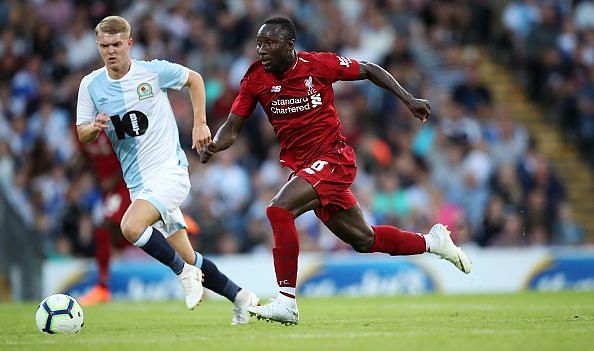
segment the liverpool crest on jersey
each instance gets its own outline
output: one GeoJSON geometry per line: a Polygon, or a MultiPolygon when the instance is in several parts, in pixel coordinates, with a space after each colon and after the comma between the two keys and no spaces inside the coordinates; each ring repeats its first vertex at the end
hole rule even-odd
{"type": "Polygon", "coordinates": [[[312,76],[309,76],[308,78],[304,80],[304,83],[306,87],[308,90],[308,95],[311,95],[316,93],[317,91],[314,86],[313,80],[312,76]]]}
{"type": "Polygon", "coordinates": [[[154,96],[152,86],[148,83],[141,83],[137,88],[137,92],[139,100],[141,100],[152,97],[154,96]]]}

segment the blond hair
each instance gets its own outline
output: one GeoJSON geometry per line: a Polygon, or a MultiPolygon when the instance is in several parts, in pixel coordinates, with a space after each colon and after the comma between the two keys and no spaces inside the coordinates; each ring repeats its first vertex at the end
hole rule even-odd
{"type": "Polygon", "coordinates": [[[109,16],[102,19],[99,23],[95,28],[95,33],[96,37],[100,32],[111,34],[115,34],[122,33],[129,37],[130,35],[131,27],[128,21],[122,17],[118,16],[109,16]]]}

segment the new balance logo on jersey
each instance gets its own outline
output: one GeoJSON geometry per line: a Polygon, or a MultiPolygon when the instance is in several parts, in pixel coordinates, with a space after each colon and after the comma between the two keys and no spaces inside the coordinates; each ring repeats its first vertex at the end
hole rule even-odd
{"type": "Polygon", "coordinates": [[[351,67],[350,66],[350,65],[352,62],[353,61],[349,58],[340,56],[337,56],[338,59],[341,66],[351,67]]]}
{"type": "Polygon", "coordinates": [[[318,94],[311,95],[311,103],[314,108],[318,106],[322,105],[322,100],[321,95],[320,93],[316,93],[318,94]]]}
{"type": "Polygon", "coordinates": [[[274,85],[276,86],[272,86],[270,92],[277,93],[281,91],[281,86],[279,85],[274,85]]]}

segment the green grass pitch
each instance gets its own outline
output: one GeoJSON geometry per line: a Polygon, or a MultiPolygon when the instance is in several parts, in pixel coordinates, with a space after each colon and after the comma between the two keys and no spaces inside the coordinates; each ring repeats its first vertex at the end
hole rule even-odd
{"type": "Polygon", "coordinates": [[[230,326],[232,305],[225,301],[206,300],[194,311],[186,310],[183,301],[136,303],[118,302],[85,309],[85,325],[79,335],[46,335],[37,331],[34,320],[36,304],[0,304],[0,350],[57,350],[61,351],[74,350],[141,350],[145,351],[162,350],[353,350],[361,351],[380,350],[453,350],[458,351],[513,350],[529,351],[560,350],[594,350],[594,293],[565,292],[561,293],[531,293],[494,295],[450,296],[435,295],[356,298],[299,299],[301,323],[297,326],[288,327],[252,319],[250,324],[242,326],[230,326]]]}

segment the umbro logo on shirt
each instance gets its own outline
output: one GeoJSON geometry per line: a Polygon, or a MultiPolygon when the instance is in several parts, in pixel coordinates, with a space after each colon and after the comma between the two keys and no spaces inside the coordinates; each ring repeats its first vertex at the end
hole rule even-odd
{"type": "Polygon", "coordinates": [[[279,85],[274,85],[276,86],[272,86],[270,92],[277,93],[281,91],[281,86],[279,85]]]}
{"type": "Polygon", "coordinates": [[[103,105],[104,104],[108,102],[108,99],[104,97],[98,100],[99,104],[103,105]]]}

